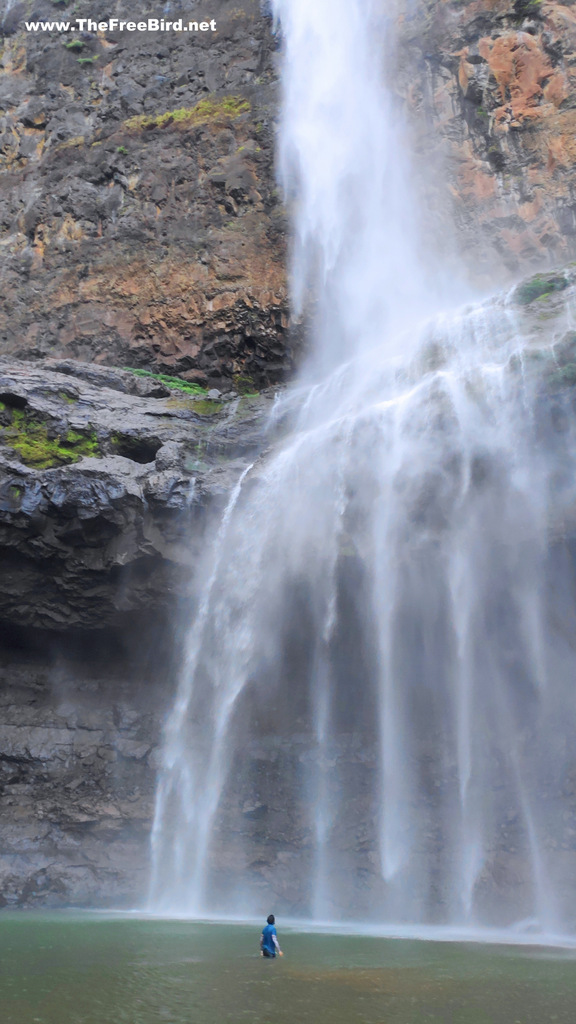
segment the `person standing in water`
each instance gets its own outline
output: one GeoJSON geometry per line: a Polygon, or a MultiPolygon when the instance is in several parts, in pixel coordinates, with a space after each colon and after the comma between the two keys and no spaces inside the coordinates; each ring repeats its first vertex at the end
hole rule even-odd
{"type": "Polygon", "coordinates": [[[267,922],[262,932],[260,939],[260,944],[261,956],[268,958],[275,958],[277,954],[282,957],[283,953],[281,950],[278,942],[274,915],[268,915],[267,922]]]}

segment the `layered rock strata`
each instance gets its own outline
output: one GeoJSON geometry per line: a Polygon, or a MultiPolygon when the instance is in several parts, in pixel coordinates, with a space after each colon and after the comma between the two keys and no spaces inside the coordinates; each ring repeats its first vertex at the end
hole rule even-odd
{"type": "MultiPolygon", "coordinates": [[[[203,383],[231,382],[235,374],[250,377],[258,387],[281,380],[292,366],[293,354],[287,332],[284,217],[274,181],[273,153],[276,94],[271,29],[256,0],[213,0],[209,10],[217,25],[216,33],[24,31],[24,20],[103,19],[101,4],[86,0],[74,5],[43,0],[37,4],[17,2],[4,12],[0,68],[0,213],[3,285],[0,306],[0,343],[4,353],[33,358],[57,355],[118,365],[146,366],[203,383]]],[[[131,4],[119,0],[106,8],[106,16],[131,17],[131,4]]],[[[171,4],[186,21],[199,13],[194,3],[171,4]]],[[[138,17],[158,14],[157,5],[139,5],[138,17]]]]}
{"type": "Polygon", "coordinates": [[[65,360],[46,365],[5,361],[0,366],[0,754],[0,905],[143,904],[146,893],[151,818],[163,718],[173,694],[184,628],[192,612],[210,515],[225,504],[235,481],[265,444],[265,427],[275,394],[240,396],[196,393],[154,378],[65,360]]]}
{"type": "MultiPolygon", "coordinates": [[[[0,873],[2,899],[10,905],[144,905],[147,889],[150,829],[163,719],[173,697],[183,640],[203,578],[203,553],[210,540],[210,512],[223,509],[242,471],[256,463],[244,486],[266,468],[265,448],[274,442],[274,391],[246,397],[210,393],[126,371],[60,360],[43,364],[5,360],[0,365],[0,810],[0,873]]],[[[274,732],[278,695],[252,709],[255,733],[234,773],[225,814],[232,823],[215,863],[232,878],[231,861],[247,866],[256,894],[273,881],[282,908],[295,911],[307,904],[299,865],[309,863],[311,826],[303,789],[294,814],[287,811],[307,761],[309,742],[304,708],[292,678],[283,690],[285,733],[274,732]]],[[[572,436],[576,371],[576,333],[570,328],[576,272],[568,270],[534,277],[519,286],[511,301],[498,303],[504,317],[512,317],[527,346],[511,367],[512,373],[537,375],[543,446],[572,436]]],[[[346,781],[349,812],[335,838],[334,857],[360,864],[360,876],[342,895],[351,907],[364,907],[378,888],[376,850],[366,825],[372,812],[365,802],[366,773],[374,770],[376,754],[361,707],[346,707],[334,765],[346,781]]],[[[572,557],[576,502],[572,481],[562,478],[550,510],[551,559],[572,557]]],[[[347,551],[342,553],[347,628],[352,635],[363,569],[347,551]]],[[[521,864],[514,865],[513,839],[503,832],[502,849],[494,854],[493,870],[521,892],[526,882],[521,864]]],[[[354,702],[348,682],[362,667],[361,647],[342,653],[343,699],[354,702]]],[[[289,639],[296,663],[310,639],[301,607],[289,639]]],[[[434,372],[440,354],[432,351],[423,354],[422,373],[434,372]]]]}
{"type": "Polygon", "coordinates": [[[476,281],[491,286],[505,272],[512,278],[529,269],[565,261],[576,255],[576,9],[573,3],[542,0],[424,0],[418,4],[402,4],[401,45],[395,84],[414,120],[414,146],[427,165],[427,180],[419,186],[426,192],[430,232],[441,236],[440,247],[450,251],[448,222],[455,221],[456,250],[476,281]]]}
{"type": "MultiPolygon", "coordinates": [[[[0,403],[0,727],[0,898],[7,904],[143,904],[146,892],[149,835],[162,720],[175,688],[181,623],[192,613],[210,509],[225,505],[235,480],[270,440],[263,428],[274,393],[251,394],[291,374],[298,338],[289,328],[286,277],[286,218],[275,184],[273,150],[278,99],[275,42],[269,17],[256,0],[211,0],[216,35],[24,32],[24,18],[100,17],[102,6],[86,0],[74,4],[21,0],[4,7],[0,62],[0,219],[2,251],[0,403]],[[118,366],[144,367],[225,393],[203,394],[123,371],[118,366]]],[[[428,176],[414,184],[426,197],[424,230],[443,252],[460,252],[474,279],[487,284],[575,256],[576,17],[574,4],[532,0],[399,0],[401,44],[393,85],[412,120],[412,145],[428,176]]],[[[248,757],[255,799],[234,804],[235,836],[227,837],[229,857],[240,857],[243,836],[253,837],[255,886],[273,872],[282,906],[295,909],[307,898],[298,881],[298,863],[309,840],[303,820],[288,820],[277,778],[297,778],[303,743],[291,737],[279,746],[264,730],[248,757]],[[264,813],[273,815],[276,843],[258,825],[264,813]]],[[[517,296],[518,329],[532,333],[536,364],[543,368],[542,404],[556,412],[559,430],[572,420],[571,388],[576,378],[576,344],[564,316],[564,292],[573,282],[573,270],[564,275],[534,279],[517,296]]],[[[345,772],[359,775],[341,848],[359,856],[367,884],[349,900],[369,899],[376,865],[362,822],[371,814],[358,797],[365,769],[353,737],[339,753],[345,772]]],[[[508,837],[497,860],[504,885],[525,883],[508,837]]],[[[570,549],[575,522],[567,504],[551,523],[555,542],[570,549]]],[[[111,0],[106,15],[131,16],[130,2],[111,0]]],[[[173,12],[188,16],[196,5],[176,0],[173,12]]],[[[145,3],[138,14],[158,14],[145,3]]]]}
{"type": "Polygon", "coordinates": [[[0,661],[0,906],[127,906],[145,903],[148,872],[148,838],[153,807],[162,700],[168,694],[171,668],[168,651],[164,647],[164,661],[152,650],[161,638],[148,632],[147,638],[105,631],[93,637],[67,635],[65,643],[55,644],[50,635],[3,631],[0,661]]]}
{"type": "MultiPolygon", "coordinates": [[[[275,180],[273,149],[278,107],[276,48],[270,17],[256,0],[213,0],[209,10],[218,25],[216,34],[25,31],[23,21],[99,17],[101,8],[91,0],[75,4],[19,1],[4,11],[0,71],[0,212],[3,286],[0,307],[0,335],[3,351],[24,358],[54,356],[157,369],[221,387],[238,375],[250,376],[258,387],[277,382],[293,370],[299,332],[290,332],[286,280],[286,219],[275,180]]],[[[398,0],[399,56],[391,84],[411,114],[416,168],[426,166],[426,181],[415,180],[415,192],[424,193],[426,244],[463,261],[474,281],[485,285],[576,256],[574,181],[576,18],[573,4],[539,0],[398,0]]],[[[171,13],[186,18],[197,15],[196,5],[180,0],[171,13]]],[[[107,7],[107,16],[131,16],[128,3],[117,0],[107,7]]],[[[146,3],[139,14],[158,14],[146,3]]]]}

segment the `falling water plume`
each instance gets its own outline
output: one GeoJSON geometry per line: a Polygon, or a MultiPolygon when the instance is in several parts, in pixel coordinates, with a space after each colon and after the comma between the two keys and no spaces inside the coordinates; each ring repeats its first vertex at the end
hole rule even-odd
{"type": "MultiPolygon", "coordinates": [[[[295,309],[311,311],[312,354],[284,404],[292,410],[290,432],[239,479],[200,574],[203,583],[175,704],[168,721],[154,827],[151,903],[157,910],[195,914],[261,912],[271,906],[319,920],[351,920],[407,926],[508,927],[529,919],[537,930],[574,930],[576,919],[570,837],[576,826],[570,803],[570,750],[576,727],[573,681],[575,604],[570,551],[561,528],[574,504],[574,427],[562,392],[551,393],[545,373],[555,357],[509,296],[463,305],[456,285],[452,305],[444,311],[418,230],[405,132],[386,80],[392,20],[383,5],[355,0],[274,0],[282,42],[283,110],[279,142],[279,168],[294,220],[293,285],[295,309]]],[[[564,291],[558,330],[573,323],[574,287],[564,291]]]]}

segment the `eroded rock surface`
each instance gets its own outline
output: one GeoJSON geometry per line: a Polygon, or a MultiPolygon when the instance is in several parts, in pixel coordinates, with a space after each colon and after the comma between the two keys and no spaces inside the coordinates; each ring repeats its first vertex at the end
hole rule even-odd
{"type": "Polygon", "coordinates": [[[207,520],[228,501],[236,479],[261,451],[274,392],[248,397],[184,393],[156,379],[79,362],[30,363],[0,362],[0,866],[0,906],[83,905],[143,906],[147,893],[150,835],[162,724],[174,693],[183,639],[201,579],[207,520]]]}
{"type": "MultiPolygon", "coordinates": [[[[41,0],[36,5],[19,1],[4,12],[0,68],[0,223],[3,239],[3,285],[0,306],[0,342],[4,353],[39,357],[55,354],[118,365],[144,366],[183,374],[202,383],[220,383],[241,374],[260,386],[279,381],[289,372],[294,358],[287,334],[284,214],[274,185],[273,152],[276,95],[270,20],[263,17],[258,0],[213,0],[209,11],[217,23],[217,33],[24,32],[24,19],[103,18],[102,4],[84,0],[74,5],[41,0]]],[[[106,7],[106,16],[134,16],[133,4],[117,0],[106,7]]],[[[171,6],[188,19],[197,16],[196,4],[181,2],[171,6]]],[[[138,16],[158,15],[157,4],[139,5],[138,16]]]]}
{"type": "MultiPolygon", "coordinates": [[[[23,17],[99,16],[99,3],[17,2],[4,9],[0,81],[0,223],[2,247],[0,402],[0,877],[2,900],[9,904],[141,904],[145,900],[149,835],[161,721],[175,689],[179,621],[186,622],[198,583],[208,510],[225,505],[235,481],[267,442],[264,427],[273,392],[254,398],[230,397],[284,380],[294,366],[295,336],[289,332],[286,278],[286,221],[274,180],[273,147],[278,98],[271,22],[256,0],[211,0],[218,34],[192,40],[174,35],[24,33],[23,17]],[[155,378],[138,378],[116,366],[147,367],[225,392],[206,396],[181,393],[155,378]]],[[[428,229],[447,250],[446,225],[454,218],[458,245],[477,280],[488,283],[576,255],[576,6],[542,0],[423,0],[405,6],[401,52],[394,87],[412,114],[417,160],[427,167],[428,229]]],[[[254,799],[236,806],[236,836],[270,809],[281,841],[272,849],[264,832],[252,870],[256,879],[275,871],[284,907],[299,905],[298,860],[308,838],[300,820],[288,820],[276,778],[286,778],[303,751],[292,735],[282,750],[267,742],[250,753],[251,769],[265,778],[254,799]]],[[[546,275],[523,286],[513,304],[520,328],[529,331],[536,360],[545,347],[542,402],[551,404],[560,429],[573,421],[573,404],[564,393],[576,382],[576,340],[565,317],[565,290],[574,286],[573,267],[558,286],[546,275]]],[[[367,873],[373,870],[362,828],[361,779],[350,798],[348,847],[362,852],[367,873]]],[[[554,531],[569,547],[575,521],[568,494],[554,531]]],[[[342,754],[348,776],[362,772],[355,749],[342,754]]],[[[503,876],[520,872],[512,849],[500,858],[503,876]]],[[[127,1],[111,0],[106,14],[133,14],[127,1]]],[[[193,5],[184,0],[171,6],[186,15],[193,5]]],[[[139,14],[157,14],[157,5],[142,5],[139,14]]]]}
{"type": "MultiPolygon", "coordinates": [[[[101,6],[90,0],[72,4],[19,0],[4,11],[0,74],[0,216],[3,286],[0,307],[0,340],[4,351],[19,357],[55,356],[157,369],[219,387],[241,374],[260,387],[284,379],[293,369],[299,333],[289,331],[286,274],[286,217],[275,182],[273,146],[278,109],[277,65],[270,18],[258,0],[213,0],[209,8],[217,23],[217,33],[24,32],[24,20],[102,16],[101,6]]],[[[417,183],[426,196],[427,244],[461,255],[474,280],[488,285],[575,256],[576,16],[574,4],[541,0],[399,0],[401,47],[392,85],[412,113],[417,166],[426,166],[426,181],[417,183]]],[[[133,16],[126,0],[113,0],[106,15],[133,16]]],[[[171,4],[175,17],[198,13],[190,1],[171,4]]],[[[154,5],[143,4],[138,15],[158,14],[154,5]]]]}
{"type": "Polygon", "coordinates": [[[48,636],[3,632],[0,669],[0,906],[145,905],[148,880],[148,841],[153,805],[161,716],[168,696],[171,666],[166,648],[159,658],[159,634],[134,639],[103,631],[100,641],[68,637],[66,644],[52,645],[48,636]]]}
{"type": "Polygon", "coordinates": [[[503,271],[514,277],[524,271],[573,258],[576,251],[576,7],[572,1],[561,3],[543,0],[424,0],[418,5],[405,6],[401,50],[396,85],[414,115],[416,146],[429,169],[437,166],[436,180],[428,170],[428,204],[438,213],[436,231],[445,236],[451,216],[455,219],[458,248],[475,279],[492,285],[503,271]]]}
{"type": "Polygon", "coordinates": [[[192,576],[201,556],[207,510],[224,506],[237,478],[262,447],[267,416],[274,394],[223,400],[187,394],[151,379],[82,364],[57,364],[58,371],[34,363],[0,362],[0,564],[1,570],[0,621],[58,631],[118,627],[123,618],[169,616],[176,601],[190,597],[192,576]]]}

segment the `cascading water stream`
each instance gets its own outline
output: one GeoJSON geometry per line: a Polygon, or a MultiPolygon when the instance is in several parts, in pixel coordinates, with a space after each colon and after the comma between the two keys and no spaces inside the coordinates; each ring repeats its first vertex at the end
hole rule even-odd
{"type": "MultiPolygon", "coordinates": [[[[570,800],[570,743],[575,731],[572,629],[576,620],[571,561],[563,558],[560,523],[574,503],[574,432],[563,396],[548,397],[542,368],[555,358],[508,297],[439,314],[441,302],[417,238],[402,126],[385,84],[390,6],[353,0],[274,0],[284,44],[280,167],[294,217],[294,290],[296,309],[309,309],[314,345],[297,387],[283,403],[292,426],[286,438],[242,476],[229,502],[200,576],[205,580],[174,707],[168,722],[154,823],[151,904],[156,910],[194,914],[261,912],[271,904],[316,919],[507,926],[525,919],[546,930],[575,927],[576,905],[565,898],[572,876],[567,857],[576,820],[570,800]]],[[[556,326],[558,337],[571,326],[573,290],[568,290],[556,326]]]]}

